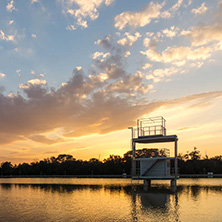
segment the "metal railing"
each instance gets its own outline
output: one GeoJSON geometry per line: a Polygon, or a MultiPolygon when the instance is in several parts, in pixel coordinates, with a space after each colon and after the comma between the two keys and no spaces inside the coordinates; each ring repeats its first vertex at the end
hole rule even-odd
{"type": "Polygon", "coordinates": [[[162,117],[155,117],[151,118],[139,119],[137,121],[137,127],[132,128],[131,126],[133,138],[143,137],[148,136],[154,136],[159,135],[166,136],[166,131],[165,122],[166,122],[164,118],[162,117]]]}

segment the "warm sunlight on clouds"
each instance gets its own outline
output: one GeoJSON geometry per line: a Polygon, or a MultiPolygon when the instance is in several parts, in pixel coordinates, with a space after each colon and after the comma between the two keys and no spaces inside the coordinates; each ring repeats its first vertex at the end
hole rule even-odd
{"type": "Polygon", "coordinates": [[[144,8],[137,12],[134,12],[130,11],[124,12],[119,15],[115,17],[115,27],[121,30],[128,26],[135,28],[142,27],[150,23],[152,19],[154,19],[159,18],[159,17],[161,13],[160,11],[163,6],[163,4],[156,3],[152,2],[149,3],[149,4],[144,7],[144,8]]]}
{"type": "MultiPolygon", "coordinates": [[[[83,28],[87,28],[88,26],[87,20],[89,19],[92,20],[96,20],[99,16],[98,8],[102,6],[101,5],[109,6],[114,0],[57,0],[63,5],[64,9],[64,13],[65,13],[75,18],[76,20],[76,24],[81,27],[83,28]]],[[[74,25],[71,25],[66,28],[69,30],[75,30],[74,25]]]]}
{"type": "Polygon", "coordinates": [[[220,138],[222,126],[221,112],[222,96],[221,86],[222,80],[221,70],[222,48],[222,0],[216,0],[211,2],[198,0],[155,1],[113,0],[69,0],[47,1],[38,0],[20,1],[0,1],[0,103],[0,122],[1,126],[0,139],[0,161],[7,160],[16,162],[43,158],[61,153],[69,153],[78,158],[87,159],[100,156],[104,158],[110,154],[122,154],[129,150],[130,137],[129,126],[135,126],[137,118],[143,117],[160,116],[166,118],[168,132],[179,136],[179,151],[184,153],[195,146],[202,151],[207,150],[209,155],[220,154],[220,138]]]}
{"type": "Polygon", "coordinates": [[[12,0],[7,4],[6,9],[8,12],[16,11],[17,10],[14,5],[14,1],[12,0]]]}
{"type": "Polygon", "coordinates": [[[14,36],[12,35],[6,35],[1,29],[0,31],[0,40],[10,41],[14,41],[14,36]]]}
{"type": "Polygon", "coordinates": [[[200,7],[196,9],[195,8],[191,10],[191,12],[197,15],[198,15],[202,14],[206,12],[208,8],[205,6],[205,3],[202,3],[200,7]]]}

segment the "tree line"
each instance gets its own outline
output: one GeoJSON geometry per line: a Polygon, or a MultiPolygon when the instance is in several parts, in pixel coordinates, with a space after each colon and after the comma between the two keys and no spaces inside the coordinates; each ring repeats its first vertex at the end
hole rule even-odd
{"type": "MultiPolygon", "coordinates": [[[[102,161],[96,158],[92,158],[88,161],[79,160],[68,154],[61,154],[56,157],[53,156],[49,158],[42,160],[29,163],[22,163],[13,165],[12,163],[8,161],[1,163],[0,168],[0,176],[15,175],[19,176],[26,175],[93,175],[121,175],[124,173],[130,175],[131,171],[132,155],[132,151],[127,151],[122,157],[118,155],[111,155],[107,158],[102,161]]],[[[205,155],[203,158],[198,149],[194,147],[195,148],[191,151],[184,154],[179,153],[178,158],[178,165],[180,174],[204,174],[208,172],[212,172],[216,174],[222,174],[222,155],[209,158],[205,155]]],[[[145,157],[149,157],[166,156],[164,149],[147,149],[145,148],[136,150],[136,156],[141,158],[145,157]]]]}

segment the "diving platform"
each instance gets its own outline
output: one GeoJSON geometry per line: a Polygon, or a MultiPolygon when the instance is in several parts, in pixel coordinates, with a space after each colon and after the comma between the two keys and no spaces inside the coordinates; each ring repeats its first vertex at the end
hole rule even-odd
{"type": "Polygon", "coordinates": [[[178,178],[178,171],[177,148],[177,142],[178,140],[177,135],[166,135],[166,120],[161,116],[159,117],[145,118],[137,120],[137,127],[130,127],[132,135],[131,134],[132,154],[132,179],[137,180],[144,180],[144,184],[150,184],[152,180],[171,180],[171,185],[176,186],[176,182],[178,178]],[[170,149],[164,148],[155,148],[149,149],[145,148],[142,150],[136,150],[136,144],[141,144],[170,143],[168,142],[174,143],[174,150],[173,155],[170,155],[170,149]]]}
{"type": "Polygon", "coordinates": [[[138,143],[157,143],[170,142],[174,142],[177,138],[177,136],[175,135],[169,135],[167,136],[160,135],[156,136],[145,136],[137,138],[133,138],[133,142],[138,143]]]}

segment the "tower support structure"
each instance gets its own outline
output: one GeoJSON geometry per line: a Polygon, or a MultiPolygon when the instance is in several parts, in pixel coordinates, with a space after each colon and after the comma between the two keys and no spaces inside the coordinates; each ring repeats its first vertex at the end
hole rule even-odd
{"type": "MultiPolygon", "coordinates": [[[[132,154],[132,168],[131,172],[133,180],[144,180],[144,186],[145,184],[149,187],[151,183],[151,180],[171,180],[171,186],[175,187],[177,185],[178,173],[178,160],[177,156],[178,152],[178,140],[177,135],[166,135],[166,120],[162,117],[154,117],[146,119],[141,119],[137,120],[137,127],[130,127],[132,134],[131,142],[132,154]],[[145,156],[140,156],[136,149],[136,144],[143,144],[170,143],[168,142],[174,143],[174,155],[170,156],[170,150],[165,148],[156,148],[150,149],[152,151],[145,154],[145,156]]],[[[144,149],[145,151],[150,150],[148,149],[144,149]]]]}

